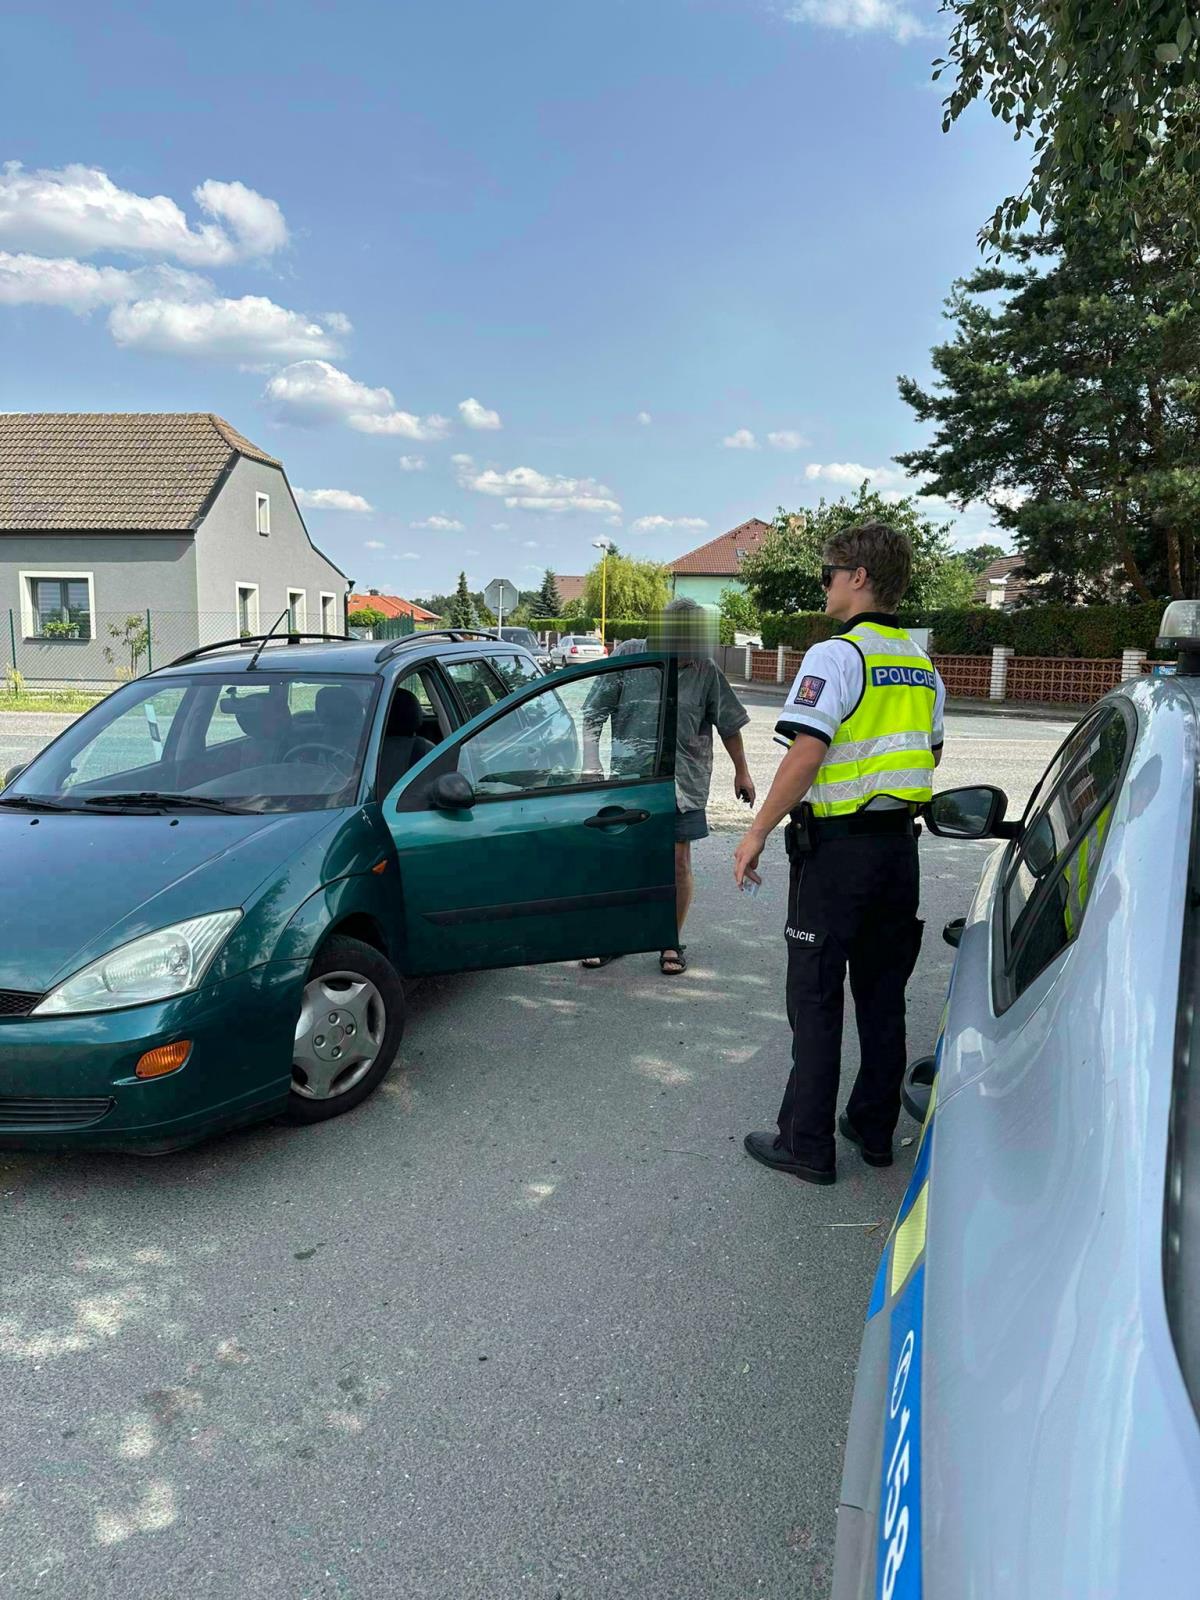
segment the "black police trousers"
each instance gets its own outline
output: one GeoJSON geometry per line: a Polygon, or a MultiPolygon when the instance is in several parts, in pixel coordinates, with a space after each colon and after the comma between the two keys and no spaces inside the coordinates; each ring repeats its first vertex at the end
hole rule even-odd
{"type": "Polygon", "coordinates": [[[801,1162],[825,1168],[835,1164],[835,1116],[840,1074],[845,977],[848,966],[860,1042],[861,1064],[847,1107],[849,1117],[868,1148],[888,1149],[899,1115],[901,1086],[906,1065],[905,989],[919,954],[923,925],[918,919],[919,868],[917,838],[904,834],[850,836],[819,842],[812,852],[792,857],[786,938],[788,946],[787,1005],[793,1036],[792,1068],[777,1119],[783,1143],[801,1162]]]}

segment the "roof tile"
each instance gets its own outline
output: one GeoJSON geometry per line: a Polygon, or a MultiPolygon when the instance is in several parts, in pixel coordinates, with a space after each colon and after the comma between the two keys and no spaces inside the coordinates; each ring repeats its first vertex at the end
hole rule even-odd
{"type": "Polygon", "coordinates": [[[54,414],[0,413],[0,531],[58,530],[144,532],[194,531],[207,500],[236,455],[274,466],[281,464],[213,413],[109,413],[54,414]]]}
{"type": "Polygon", "coordinates": [[[668,571],[675,575],[738,576],[744,555],[757,548],[762,538],[769,530],[770,525],[758,518],[752,518],[667,565],[668,571]]]}

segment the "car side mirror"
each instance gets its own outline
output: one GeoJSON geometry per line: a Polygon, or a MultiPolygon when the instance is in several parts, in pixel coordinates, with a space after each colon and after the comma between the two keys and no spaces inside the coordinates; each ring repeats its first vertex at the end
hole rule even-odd
{"type": "Polygon", "coordinates": [[[28,763],[18,763],[8,769],[4,777],[3,787],[7,788],[12,783],[26,770],[28,763]]]}
{"type": "Polygon", "coordinates": [[[992,786],[976,786],[953,789],[936,794],[925,806],[923,816],[931,832],[938,837],[975,840],[991,837],[1014,837],[1018,826],[1004,821],[1008,802],[1005,792],[992,786]]]}
{"type": "Polygon", "coordinates": [[[473,786],[463,775],[457,772],[448,772],[441,775],[432,785],[429,792],[430,807],[447,811],[452,811],[469,809],[475,804],[476,796],[473,786]]]}

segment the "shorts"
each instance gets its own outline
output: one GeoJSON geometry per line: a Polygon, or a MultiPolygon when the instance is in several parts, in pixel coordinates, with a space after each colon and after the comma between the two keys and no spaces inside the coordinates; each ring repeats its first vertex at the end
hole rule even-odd
{"type": "Polygon", "coordinates": [[[709,832],[706,811],[702,808],[691,810],[677,810],[675,820],[675,842],[693,842],[707,837],[709,832]]]}

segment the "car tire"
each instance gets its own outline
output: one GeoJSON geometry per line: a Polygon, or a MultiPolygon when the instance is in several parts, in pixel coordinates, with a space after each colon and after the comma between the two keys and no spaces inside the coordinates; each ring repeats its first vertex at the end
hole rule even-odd
{"type": "Polygon", "coordinates": [[[398,1053],[405,1024],[405,994],[402,980],[389,960],[376,949],[358,939],[335,934],[322,945],[309,969],[296,1028],[292,1087],[288,1097],[287,1118],[301,1125],[320,1122],[348,1112],[370,1096],[387,1075],[398,1053]]]}

